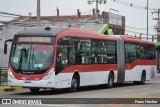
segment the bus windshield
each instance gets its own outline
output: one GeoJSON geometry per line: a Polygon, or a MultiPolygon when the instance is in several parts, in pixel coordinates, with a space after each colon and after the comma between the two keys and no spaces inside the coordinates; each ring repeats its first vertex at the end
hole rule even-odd
{"type": "Polygon", "coordinates": [[[10,63],[13,68],[17,73],[28,74],[40,74],[44,72],[50,67],[51,67],[53,60],[53,55],[54,47],[53,45],[39,44],[14,44],[12,47],[10,62],[10,63]]]}

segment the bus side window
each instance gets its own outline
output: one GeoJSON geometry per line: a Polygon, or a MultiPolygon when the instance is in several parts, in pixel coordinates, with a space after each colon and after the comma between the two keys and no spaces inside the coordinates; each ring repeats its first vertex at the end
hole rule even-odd
{"type": "Polygon", "coordinates": [[[141,59],[141,53],[140,44],[137,44],[136,51],[137,55],[136,56],[137,59],[141,59]]]}
{"type": "Polygon", "coordinates": [[[152,56],[153,54],[152,59],[156,59],[156,51],[155,46],[152,46],[152,56]]]}
{"type": "Polygon", "coordinates": [[[108,64],[112,64],[116,63],[116,42],[112,41],[107,41],[106,45],[107,43],[107,62],[108,64]]]}
{"type": "Polygon", "coordinates": [[[100,63],[102,64],[106,64],[107,62],[107,45],[106,41],[100,41],[100,56],[99,54],[100,58],[100,63]]]}
{"type": "Polygon", "coordinates": [[[145,55],[144,52],[145,54],[144,47],[142,44],[140,47],[141,59],[145,59],[145,55]]]}
{"type": "Polygon", "coordinates": [[[144,49],[145,49],[145,54],[146,52],[145,59],[148,60],[153,60],[154,58],[155,53],[154,52],[154,47],[151,45],[146,45],[144,49]]]}
{"type": "Polygon", "coordinates": [[[56,74],[57,74],[67,67],[71,65],[74,65],[75,63],[75,54],[74,39],[72,38],[63,38],[59,40],[58,43],[56,62],[56,74]]]}
{"type": "Polygon", "coordinates": [[[93,64],[100,63],[100,45],[98,40],[92,40],[92,41],[91,45],[92,43],[91,48],[92,46],[91,52],[92,50],[91,55],[91,63],[93,64]]]}
{"type": "Polygon", "coordinates": [[[76,64],[90,64],[91,62],[91,57],[90,59],[91,53],[91,40],[89,39],[79,39],[77,43],[76,41],[75,48],[76,51],[75,52],[76,56],[75,54],[76,58],[76,64]]]}
{"type": "Polygon", "coordinates": [[[67,47],[67,55],[68,61],[68,65],[74,65],[75,63],[75,48],[74,39],[73,38],[69,38],[68,42],[69,40],[69,43],[67,47]]]}
{"type": "Polygon", "coordinates": [[[80,48],[81,44],[80,38],[76,38],[74,39],[75,49],[75,64],[81,64],[82,62],[82,56],[80,52],[80,48]]]}
{"type": "Polygon", "coordinates": [[[130,43],[125,43],[125,63],[131,63],[136,60],[137,56],[137,55],[136,52],[137,54],[136,49],[136,44],[130,43]]]}

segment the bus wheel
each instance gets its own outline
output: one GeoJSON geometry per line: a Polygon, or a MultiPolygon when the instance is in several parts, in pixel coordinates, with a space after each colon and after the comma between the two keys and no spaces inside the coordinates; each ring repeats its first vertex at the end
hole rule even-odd
{"type": "Polygon", "coordinates": [[[114,77],[113,73],[110,73],[109,76],[108,80],[108,84],[107,87],[109,88],[113,87],[114,81],[114,77]]]}
{"type": "Polygon", "coordinates": [[[141,82],[140,80],[139,84],[144,85],[146,80],[146,74],[147,73],[143,72],[141,78],[141,82]]]}
{"type": "Polygon", "coordinates": [[[30,88],[30,91],[33,93],[38,93],[40,89],[38,88],[30,88]]]}
{"type": "Polygon", "coordinates": [[[146,80],[146,75],[145,71],[143,71],[141,77],[141,81],[133,81],[133,84],[138,85],[144,85],[146,80]]]}
{"type": "Polygon", "coordinates": [[[79,84],[79,80],[77,75],[74,75],[71,82],[71,86],[70,91],[72,92],[76,92],[78,90],[79,84]]]}

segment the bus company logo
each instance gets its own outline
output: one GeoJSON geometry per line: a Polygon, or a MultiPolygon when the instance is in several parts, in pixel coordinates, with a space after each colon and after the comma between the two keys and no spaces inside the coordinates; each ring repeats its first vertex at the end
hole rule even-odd
{"type": "Polygon", "coordinates": [[[29,74],[26,78],[26,80],[29,80],[30,78],[29,74]]]}
{"type": "Polygon", "coordinates": [[[2,104],[12,104],[11,99],[2,99],[2,104]]]}

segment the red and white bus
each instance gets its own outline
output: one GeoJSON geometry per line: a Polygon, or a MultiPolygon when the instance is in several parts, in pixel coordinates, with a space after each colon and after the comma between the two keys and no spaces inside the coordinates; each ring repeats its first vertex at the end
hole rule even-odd
{"type": "MultiPolygon", "coordinates": [[[[124,35],[110,36],[91,31],[79,29],[80,28],[46,27],[39,27],[25,30],[20,32],[13,37],[9,61],[8,78],[8,86],[18,86],[30,88],[31,92],[36,92],[43,88],[69,88],[73,91],[77,91],[78,87],[85,86],[104,84],[109,87],[112,87],[114,83],[120,83],[133,81],[134,83],[143,84],[145,83],[145,81],[155,77],[156,73],[156,57],[154,43],[140,40],[133,37],[125,36],[124,35]]],[[[7,45],[5,43],[5,54],[7,49],[7,45]]]]}

